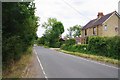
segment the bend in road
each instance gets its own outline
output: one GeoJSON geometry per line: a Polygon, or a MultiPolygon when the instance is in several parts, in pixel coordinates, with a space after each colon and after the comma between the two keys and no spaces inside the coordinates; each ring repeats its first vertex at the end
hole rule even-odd
{"type": "Polygon", "coordinates": [[[35,50],[39,58],[44,69],[44,73],[45,72],[47,77],[50,78],[118,78],[118,69],[116,68],[103,65],[92,62],[76,56],[72,56],[68,54],[66,54],[53,50],[52,50],[38,46],[33,48],[35,49],[35,50]]]}

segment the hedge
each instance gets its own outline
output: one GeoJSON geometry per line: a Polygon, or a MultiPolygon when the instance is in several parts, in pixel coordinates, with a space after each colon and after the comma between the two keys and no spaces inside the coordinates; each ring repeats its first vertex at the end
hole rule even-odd
{"type": "Polygon", "coordinates": [[[68,50],[66,51],[79,52],[87,52],[87,47],[88,45],[87,44],[75,45],[69,45],[69,46],[65,44],[64,43],[61,47],[61,49],[68,50]]]}
{"type": "Polygon", "coordinates": [[[76,43],[75,39],[68,39],[70,40],[66,40],[65,43],[65,44],[69,46],[70,45],[74,45],[76,43]]]}
{"type": "Polygon", "coordinates": [[[94,53],[98,55],[109,57],[117,59],[119,59],[118,55],[119,57],[120,55],[120,36],[110,37],[97,37],[93,36],[95,37],[90,37],[88,43],[88,51],[94,53]]]}
{"type": "Polygon", "coordinates": [[[72,44],[74,45],[70,44],[72,45],[65,44],[61,46],[61,49],[74,52],[80,52],[90,54],[98,55],[99,56],[103,56],[115,59],[120,59],[119,57],[120,55],[120,36],[110,37],[99,37],[95,36],[93,37],[89,37],[88,44],[84,44],[76,45],[72,44]]]}
{"type": "Polygon", "coordinates": [[[88,43],[89,45],[88,46],[88,50],[93,53],[97,53],[98,54],[99,52],[99,55],[104,55],[104,53],[107,53],[107,43],[106,42],[107,38],[105,37],[99,37],[93,36],[95,37],[89,37],[88,43]]]}

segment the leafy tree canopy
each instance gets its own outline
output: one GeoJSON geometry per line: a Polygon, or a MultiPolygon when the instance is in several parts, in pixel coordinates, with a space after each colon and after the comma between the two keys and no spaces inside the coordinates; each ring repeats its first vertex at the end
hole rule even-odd
{"type": "Polygon", "coordinates": [[[79,37],[81,34],[81,26],[80,25],[76,25],[67,29],[68,31],[68,35],[67,33],[66,37],[71,38],[79,37]]]}
{"type": "Polygon", "coordinates": [[[3,43],[2,41],[2,49],[3,65],[5,64],[9,64],[14,63],[14,61],[18,60],[25,51],[27,51],[28,48],[32,45],[33,45],[34,41],[35,40],[37,36],[36,33],[38,25],[38,17],[35,16],[35,4],[32,2],[23,2],[25,3],[15,2],[10,3],[8,2],[3,2],[2,5],[2,34],[3,38],[2,36],[3,43]]]}
{"type": "Polygon", "coordinates": [[[56,43],[58,46],[59,42],[59,39],[63,32],[64,32],[64,28],[63,24],[59,21],[58,22],[56,18],[49,18],[48,21],[43,23],[42,26],[43,27],[46,29],[44,34],[42,38],[44,37],[45,41],[45,45],[46,43],[47,45],[52,47],[56,47],[56,43]]]}

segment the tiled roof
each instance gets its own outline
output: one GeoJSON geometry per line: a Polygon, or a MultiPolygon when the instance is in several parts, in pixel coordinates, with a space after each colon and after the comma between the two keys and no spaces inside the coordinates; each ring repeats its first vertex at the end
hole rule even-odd
{"type": "Polygon", "coordinates": [[[98,19],[94,19],[88,22],[82,29],[84,29],[96,26],[101,24],[105,21],[114,13],[116,13],[116,11],[115,11],[111,13],[110,13],[106,15],[105,15],[99,19],[97,18],[98,19]]]}

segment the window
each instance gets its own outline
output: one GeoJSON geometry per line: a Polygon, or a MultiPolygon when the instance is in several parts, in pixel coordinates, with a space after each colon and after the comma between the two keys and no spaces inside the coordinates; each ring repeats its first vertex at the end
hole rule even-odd
{"type": "Polygon", "coordinates": [[[87,29],[85,29],[85,37],[87,34],[87,29]]]}
{"type": "Polygon", "coordinates": [[[107,25],[105,25],[104,28],[105,31],[107,31],[107,25]]]}

